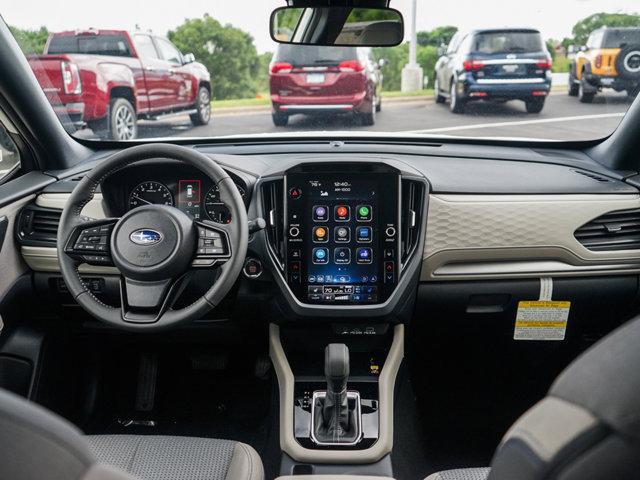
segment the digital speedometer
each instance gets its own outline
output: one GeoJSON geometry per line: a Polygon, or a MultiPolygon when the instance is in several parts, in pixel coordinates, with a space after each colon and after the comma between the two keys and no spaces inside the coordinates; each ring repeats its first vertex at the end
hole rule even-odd
{"type": "Polygon", "coordinates": [[[133,209],[144,205],[155,204],[173,206],[174,202],[173,197],[168,187],[159,182],[153,181],[146,181],[136,186],[131,192],[129,199],[129,209],[133,209]]]}

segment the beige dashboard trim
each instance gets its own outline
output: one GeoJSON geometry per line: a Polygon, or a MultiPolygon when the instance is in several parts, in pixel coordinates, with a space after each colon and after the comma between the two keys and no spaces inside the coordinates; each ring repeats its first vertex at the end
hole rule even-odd
{"type": "Polygon", "coordinates": [[[362,464],[376,462],[393,450],[393,410],[394,388],[398,370],[404,356],[404,325],[395,325],[392,344],[378,381],[379,389],[379,437],[377,442],[369,448],[362,450],[313,450],[302,447],[294,438],[294,393],[295,379],[280,340],[280,329],[278,325],[270,324],[269,333],[269,344],[270,356],[278,378],[280,405],[279,409],[280,417],[280,449],[298,462],[322,463],[362,464]]]}
{"type": "MultiPolygon", "coordinates": [[[[62,210],[66,205],[70,197],[70,193],[40,193],[36,199],[36,205],[41,207],[58,209],[62,210]]],[[[92,199],[82,210],[82,215],[93,218],[98,219],[106,218],[103,196],[99,193],[96,193],[92,199]]]]}
{"type": "Polygon", "coordinates": [[[542,275],[567,276],[602,275],[614,273],[630,273],[640,271],[640,250],[597,252],[588,250],[574,238],[574,231],[587,222],[605,213],[617,210],[640,208],[640,195],[468,195],[436,194],[430,196],[421,281],[534,277],[542,275]]]}
{"type": "MultiPolygon", "coordinates": [[[[57,253],[56,248],[50,247],[22,246],[20,251],[25,262],[33,271],[48,272],[60,272],[57,253]]],[[[40,193],[35,200],[36,205],[45,208],[64,209],[70,197],[70,193],[40,193]]],[[[82,215],[96,219],[106,218],[103,196],[98,193],[94,197],[82,210],[82,215]]],[[[79,267],[80,273],[89,274],[119,274],[118,270],[112,267],[90,266],[85,264],[79,267]]]]}
{"type": "MultiPolygon", "coordinates": [[[[49,247],[21,246],[21,252],[22,256],[26,263],[33,271],[48,272],[60,272],[57,252],[56,248],[49,247]]],[[[83,264],[78,267],[81,274],[119,274],[119,272],[115,267],[95,266],[83,264]]]]}

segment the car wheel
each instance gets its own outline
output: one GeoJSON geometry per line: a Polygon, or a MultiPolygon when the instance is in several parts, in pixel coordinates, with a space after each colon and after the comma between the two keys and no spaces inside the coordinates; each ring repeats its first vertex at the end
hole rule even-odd
{"type": "Polygon", "coordinates": [[[197,112],[190,115],[190,119],[193,125],[196,126],[204,125],[208,124],[211,118],[211,99],[209,91],[205,86],[201,86],[198,91],[198,98],[196,106],[197,112]]]}
{"type": "Polygon", "coordinates": [[[435,101],[437,104],[441,104],[445,102],[446,98],[445,97],[441,95],[441,91],[439,83],[439,81],[436,74],[434,84],[434,91],[435,101]]]}
{"type": "Polygon", "coordinates": [[[287,125],[288,123],[288,119],[289,119],[288,115],[277,113],[273,113],[272,115],[272,119],[275,126],[279,127],[283,127],[287,125]]]}
{"type": "Polygon", "coordinates": [[[360,121],[361,125],[366,126],[371,126],[375,125],[376,121],[376,113],[377,109],[375,107],[375,97],[372,101],[371,108],[370,112],[364,113],[359,113],[360,121]]]}
{"type": "Polygon", "coordinates": [[[462,113],[464,110],[464,100],[459,97],[457,91],[457,83],[453,79],[451,83],[450,96],[450,111],[453,113],[462,113]]]}
{"type": "Polygon", "coordinates": [[[545,99],[536,99],[532,100],[526,100],[525,102],[526,110],[528,113],[535,114],[539,113],[543,110],[545,103],[545,99]]]}
{"type": "Polygon", "coordinates": [[[568,95],[573,97],[578,96],[579,90],[579,81],[578,83],[572,68],[569,74],[568,85],[568,95]]]}
{"type": "Polygon", "coordinates": [[[578,98],[581,103],[592,103],[595,96],[595,92],[589,90],[589,88],[586,84],[586,81],[583,76],[580,82],[578,92],[578,98]]]}
{"type": "Polygon", "coordinates": [[[136,113],[131,103],[126,98],[117,98],[111,101],[110,106],[109,126],[110,136],[112,140],[120,141],[131,140],[137,138],[137,118],[136,113]]]}

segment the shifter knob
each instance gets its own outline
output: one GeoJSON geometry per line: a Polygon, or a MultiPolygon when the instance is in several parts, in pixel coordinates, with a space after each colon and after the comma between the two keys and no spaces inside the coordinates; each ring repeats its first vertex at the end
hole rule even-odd
{"type": "Polygon", "coordinates": [[[349,352],[348,347],[344,344],[329,344],[325,349],[325,373],[327,384],[327,391],[334,394],[340,394],[346,391],[349,374],[349,352]]]}

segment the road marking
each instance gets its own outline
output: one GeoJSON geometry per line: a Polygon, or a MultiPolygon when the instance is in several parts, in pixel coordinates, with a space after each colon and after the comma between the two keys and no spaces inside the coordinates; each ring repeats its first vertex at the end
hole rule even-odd
{"type": "Polygon", "coordinates": [[[494,128],[503,127],[553,123],[607,118],[624,117],[625,112],[620,112],[618,113],[599,114],[578,116],[531,120],[488,123],[472,125],[466,125],[429,129],[407,131],[403,133],[414,133],[418,134],[427,133],[445,132],[478,129],[494,128]]]}

